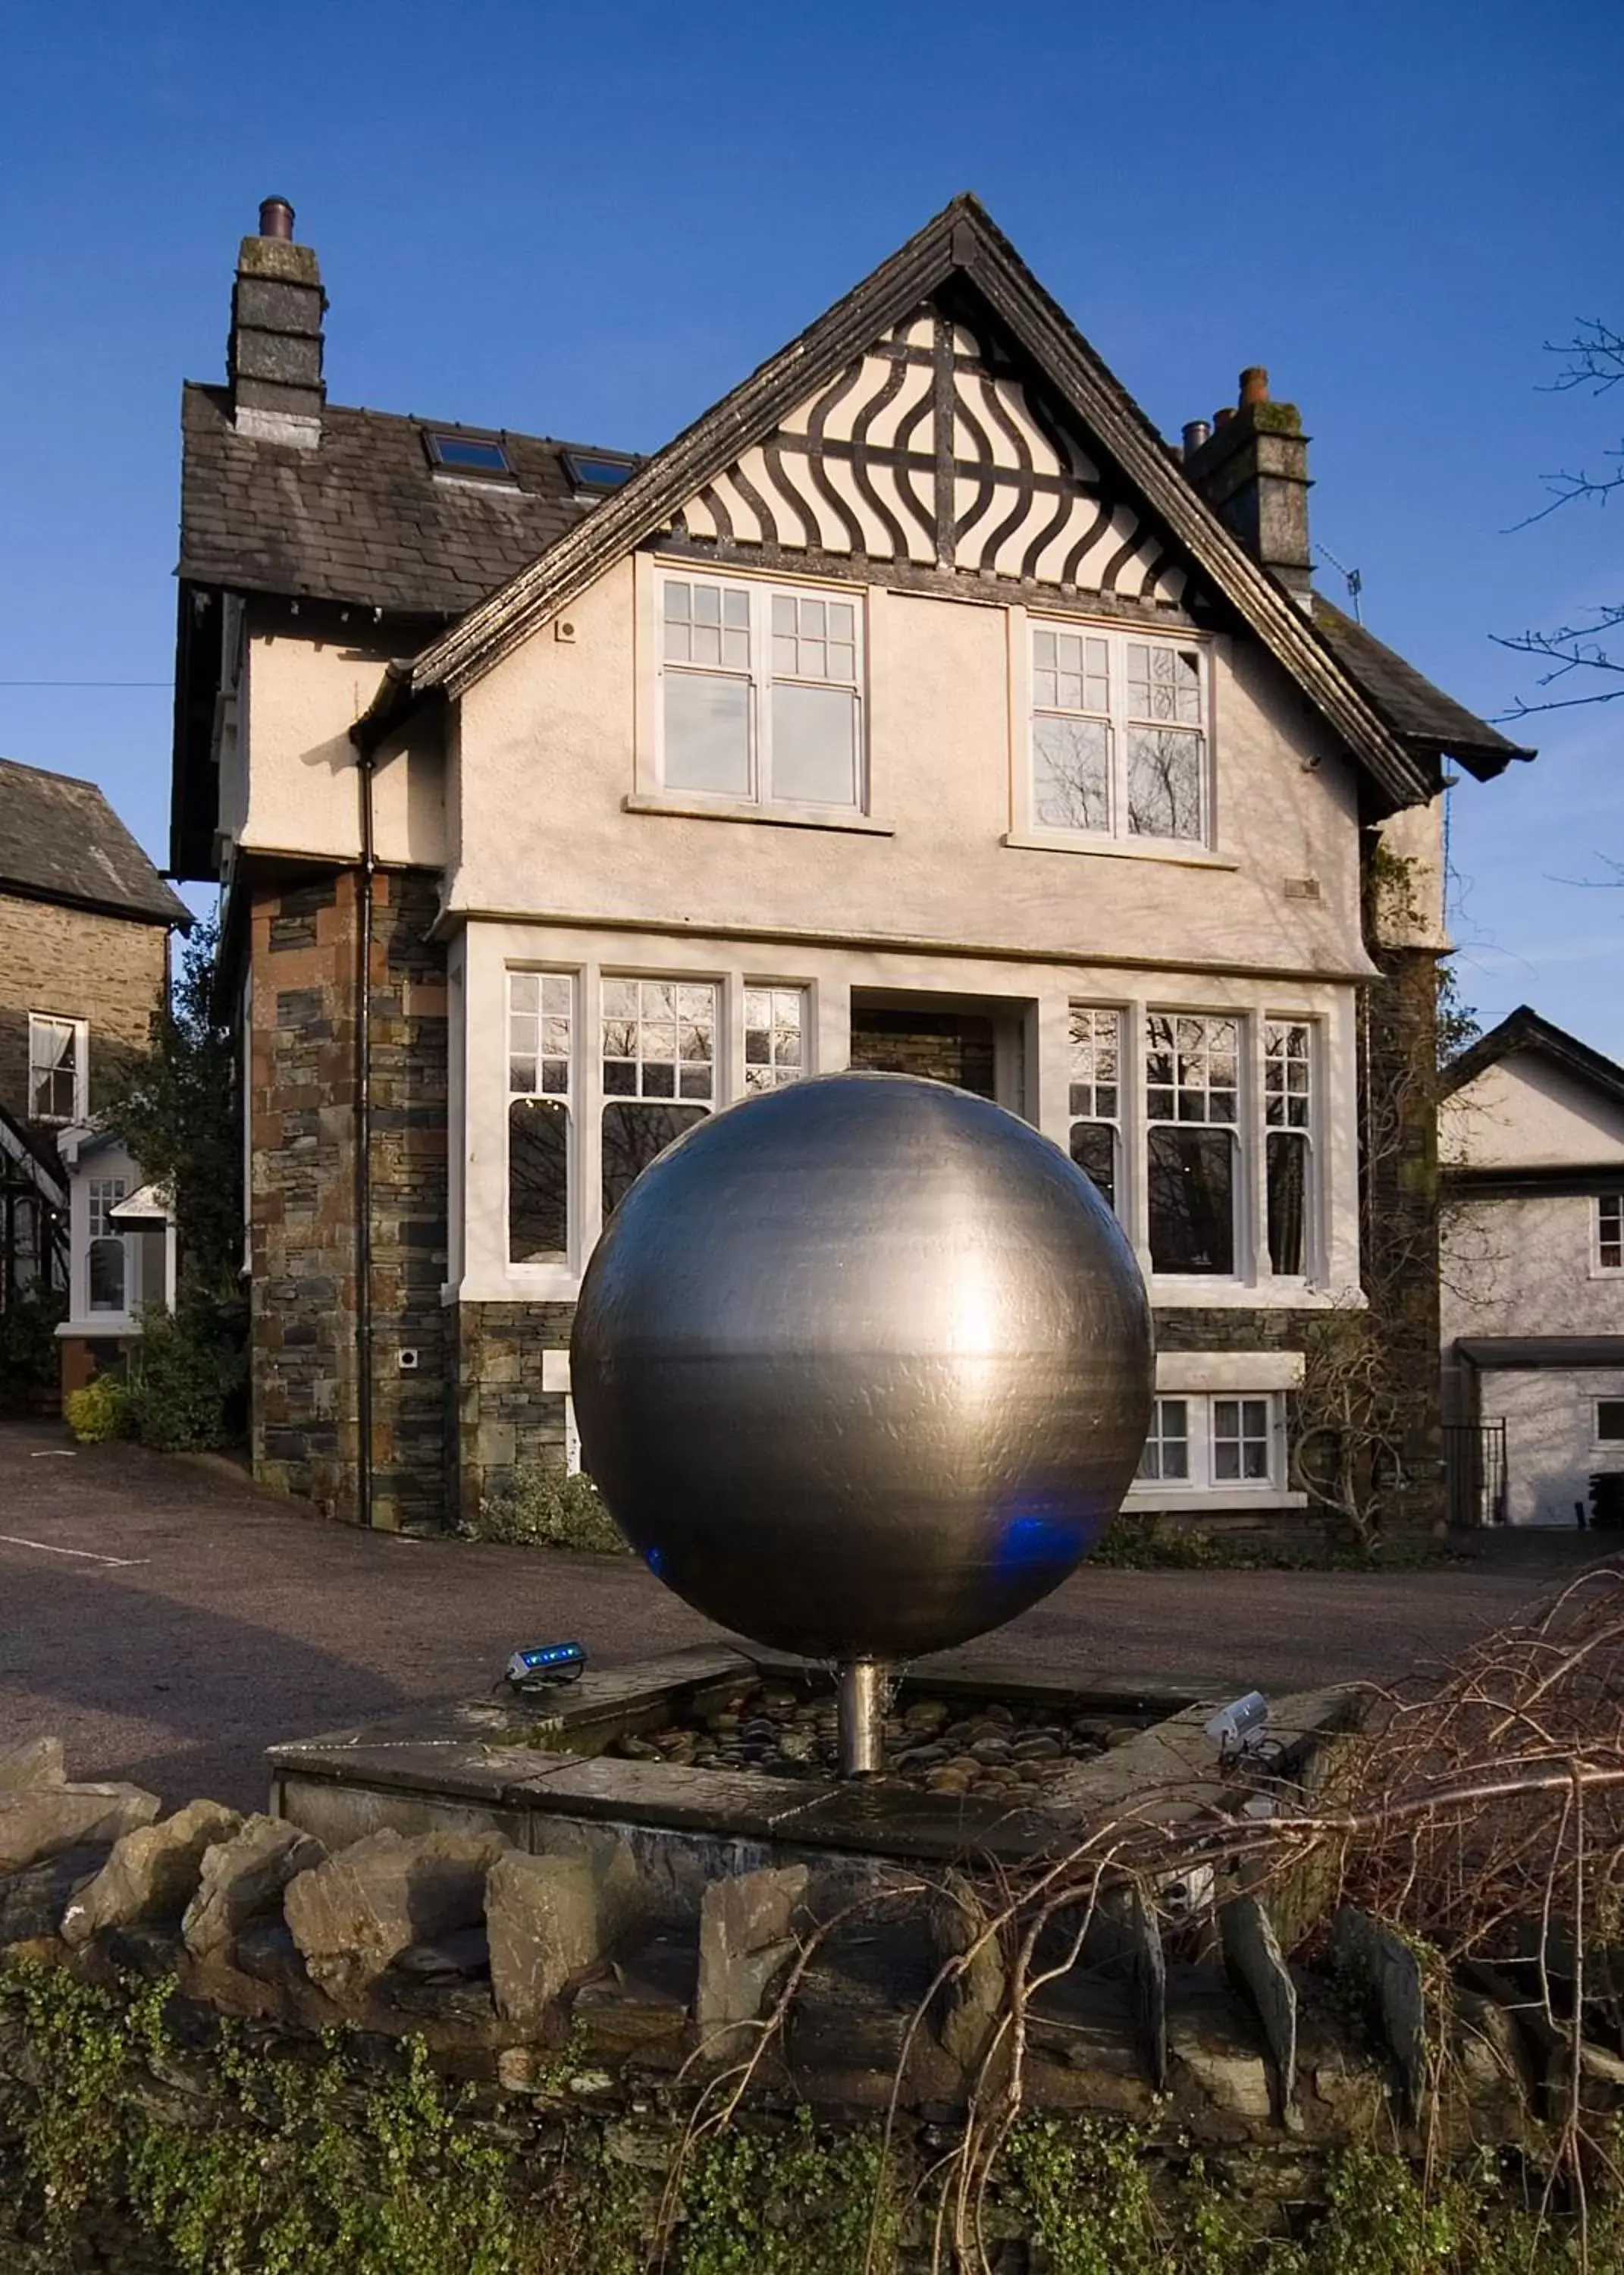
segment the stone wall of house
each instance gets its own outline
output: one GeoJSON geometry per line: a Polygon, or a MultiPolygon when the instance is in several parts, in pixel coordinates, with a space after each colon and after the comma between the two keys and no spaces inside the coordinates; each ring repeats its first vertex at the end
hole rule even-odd
{"type": "Polygon", "coordinates": [[[455,1473],[452,1482],[452,1517],[472,1523],[486,1500],[512,1489],[521,1470],[533,1466],[562,1470],[565,1464],[565,1399],[562,1393],[543,1388],[544,1354],[568,1349],[575,1307],[570,1304],[484,1304],[459,1305],[456,1313],[455,1345],[448,1356],[455,1379],[457,1405],[455,1473]]]}
{"type": "Polygon", "coordinates": [[[1407,1521],[1432,1527],[1443,1523],[1445,1512],[1439,1368],[1439,1187],[1437,1120],[1437,953],[1430,949],[1373,947],[1382,979],[1371,986],[1362,1054],[1362,1278],[1384,1355],[1392,1436],[1401,1444],[1409,1478],[1407,1521]]]}
{"type": "MultiPolygon", "coordinates": [[[[325,1514],[351,1520],[359,1514],[355,999],[359,872],[344,868],[253,891],[250,1034],[253,1451],[256,1476],[310,1500],[325,1514]]],[[[427,939],[436,905],[434,879],[426,872],[383,870],[375,876],[370,984],[374,1523],[387,1529],[435,1527],[444,1521],[449,1342],[440,1294],[447,1272],[447,1004],[444,951],[427,939]]]]}
{"type": "Polygon", "coordinates": [[[88,1021],[92,1108],[108,1075],[131,1048],[145,1046],[166,971],[168,934],[163,926],[102,914],[93,911],[0,894],[0,1102],[20,1119],[28,1120],[28,1016],[31,1011],[88,1021]]]}

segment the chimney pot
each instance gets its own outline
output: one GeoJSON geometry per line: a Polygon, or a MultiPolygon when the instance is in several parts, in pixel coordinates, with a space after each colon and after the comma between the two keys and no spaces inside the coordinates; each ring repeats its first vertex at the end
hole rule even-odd
{"type": "Polygon", "coordinates": [[[1199,419],[1186,423],[1182,429],[1182,455],[1187,459],[1192,457],[1209,440],[1212,430],[1207,421],[1199,419]]]}
{"type": "Polygon", "coordinates": [[[1214,414],[1214,425],[1219,427],[1226,426],[1235,417],[1235,410],[1233,406],[1225,405],[1219,408],[1214,414]]]}
{"type": "Polygon", "coordinates": [[[294,233],[295,212],[290,202],[279,197],[273,197],[261,201],[259,211],[259,236],[291,242],[294,233]]]}
{"type": "Polygon", "coordinates": [[[1266,367],[1250,367],[1241,372],[1239,381],[1239,404],[1243,407],[1269,401],[1269,381],[1266,367]]]}

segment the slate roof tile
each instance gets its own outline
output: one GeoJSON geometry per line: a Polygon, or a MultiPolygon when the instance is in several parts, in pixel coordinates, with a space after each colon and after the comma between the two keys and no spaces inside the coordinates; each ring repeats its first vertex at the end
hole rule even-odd
{"type": "Polygon", "coordinates": [[[517,491],[481,488],[477,480],[437,477],[423,447],[423,431],[457,432],[454,422],[425,420],[329,403],[323,412],[320,445],[308,450],[253,440],[234,432],[225,388],[188,384],[183,392],[183,469],[180,575],[196,584],[376,606],[432,616],[457,617],[525,568],[592,508],[577,500],[555,441],[509,433],[502,435],[519,484],[517,491]]]}
{"type": "Polygon", "coordinates": [[[97,908],[146,921],[190,926],[191,915],[93,783],[0,759],[0,892],[97,908]]]}

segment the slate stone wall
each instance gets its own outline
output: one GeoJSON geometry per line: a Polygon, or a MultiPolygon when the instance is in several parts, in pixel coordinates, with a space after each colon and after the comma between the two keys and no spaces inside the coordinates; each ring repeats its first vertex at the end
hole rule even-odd
{"type": "Polygon", "coordinates": [[[568,1349],[575,1307],[570,1304],[487,1304],[457,1306],[452,1364],[456,1383],[457,1417],[453,1515],[467,1522],[477,1517],[482,1500],[512,1489],[520,1470],[530,1466],[562,1470],[565,1464],[565,1402],[563,1394],[542,1389],[544,1352],[568,1349]]]}
{"type": "MultiPolygon", "coordinates": [[[[254,890],[252,910],[253,992],[250,1026],[253,1459],[261,1481],[310,1500],[322,1514],[351,1520],[359,1514],[355,1138],[358,872],[345,869],[254,890]]],[[[387,1529],[436,1527],[445,1520],[449,1341],[439,1293],[447,1274],[447,1009],[444,951],[427,939],[437,902],[432,873],[383,870],[374,879],[373,953],[370,964],[374,1523],[387,1529]]]]}

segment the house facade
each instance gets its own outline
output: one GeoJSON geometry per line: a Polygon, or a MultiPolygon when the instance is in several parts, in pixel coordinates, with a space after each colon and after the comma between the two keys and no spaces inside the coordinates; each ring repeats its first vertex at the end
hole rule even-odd
{"type": "Polygon", "coordinates": [[[153,1269],[140,1233],[112,1221],[111,1211],[136,1192],[140,1178],[127,1157],[90,1163],[107,1145],[94,1128],[109,1076],[148,1039],[151,1018],[168,974],[170,932],[192,918],[93,783],[9,761],[0,761],[0,1305],[19,1299],[42,1278],[67,1293],[69,1317],[60,1328],[64,1389],[76,1388],[139,1333],[141,1304],[164,1298],[167,1280],[153,1269]]]}
{"type": "MultiPolygon", "coordinates": [[[[1167,446],[971,200],[962,200],[653,457],[345,408],[326,400],[321,276],[279,200],[241,246],[225,385],[185,389],[173,865],[228,884],[228,985],[241,1012],[258,1471],[343,1516],[414,1527],[470,1510],[528,1464],[571,1459],[567,1351],[573,1301],[595,1239],[633,1175],[694,1120],[765,1087],[850,1065],[933,1075],[998,1100],[1068,1148],[1117,1210],[1147,1277],[1158,1324],[1159,1404],[1136,1500],[1148,1508],[1239,1512],[1293,1508],[1289,1440],[1311,1321],[1382,1286],[1386,1225],[1435,1238],[1431,1091],[1382,1176],[1361,1165],[1361,1103],[1385,1056],[1429,1047],[1441,923],[1439,805],[1446,757],[1485,779],[1523,755],[1311,592],[1302,422],[1249,371],[1236,406],[1167,446]]],[[[1427,1383],[1437,1338],[1436,1273],[1407,1270],[1390,1332],[1427,1383]]],[[[1415,1427],[1435,1466],[1438,1402],[1427,1396],[1415,1427]]]]}
{"type": "Polygon", "coordinates": [[[1458,1521],[1568,1527],[1592,1520],[1592,1478],[1624,1473],[1624,1069],[1522,1006],[1453,1063],[1440,1111],[1440,1154],[1444,1180],[1440,1283],[1444,1413],[1458,1521]]]}

